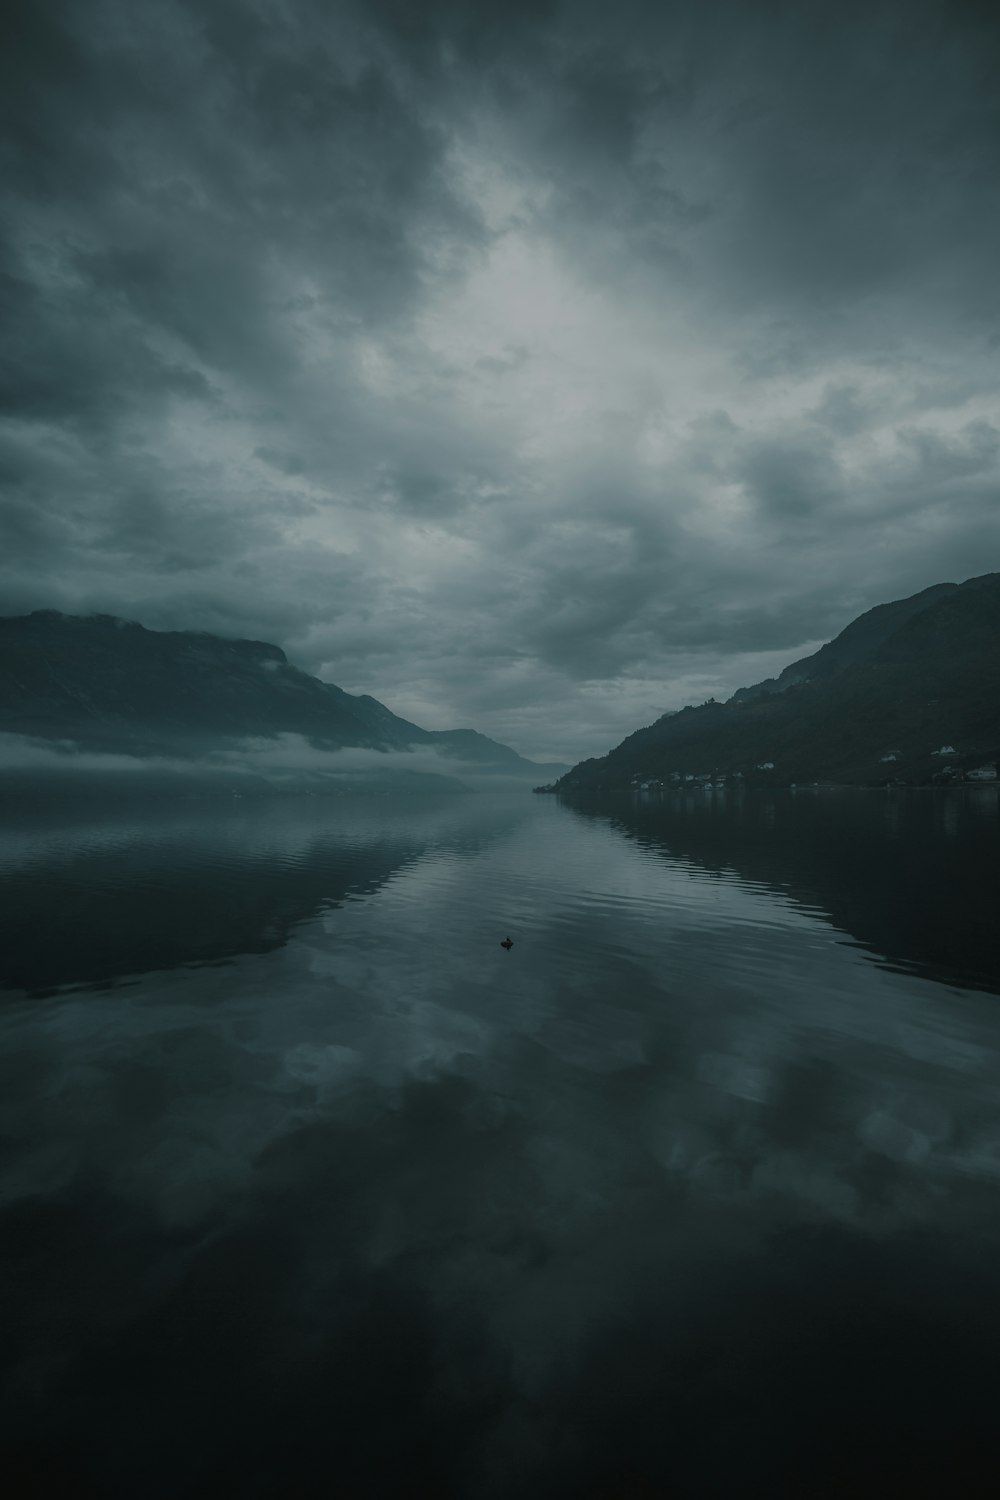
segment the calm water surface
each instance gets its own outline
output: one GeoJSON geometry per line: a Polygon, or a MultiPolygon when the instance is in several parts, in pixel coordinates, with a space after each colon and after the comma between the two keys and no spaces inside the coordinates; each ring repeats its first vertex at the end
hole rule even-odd
{"type": "Polygon", "coordinates": [[[166,805],[7,816],[0,831],[0,1316],[0,1490],[21,1497],[471,1497],[994,1496],[1000,1449],[1000,970],[997,790],[928,793],[679,794],[661,801],[617,798],[579,808],[528,795],[166,805]]]}

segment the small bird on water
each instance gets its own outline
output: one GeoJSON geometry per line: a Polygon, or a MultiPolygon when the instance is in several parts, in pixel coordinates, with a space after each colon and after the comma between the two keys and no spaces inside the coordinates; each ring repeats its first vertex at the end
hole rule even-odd
{"type": "Polygon", "coordinates": [[[504,947],[508,952],[512,948],[513,944],[509,936],[501,942],[500,946],[504,947]]]}

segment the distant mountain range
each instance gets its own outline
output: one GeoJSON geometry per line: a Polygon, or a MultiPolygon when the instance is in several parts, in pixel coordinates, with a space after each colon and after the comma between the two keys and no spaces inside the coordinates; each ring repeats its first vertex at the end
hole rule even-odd
{"type": "Polygon", "coordinates": [[[396,715],[371,695],[354,696],[293,667],[279,647],[260,641],[226,639],[202,632],[159,632],[109,615],[77,616],[41,610],[25,616],[0,618],[0,732],[54,742],[71,741],[78,749],[101,753],[192,758],[216,753],[223,746],[284,735],[300,735],[318,750],[433,751],[441,758],[491,774],[531,779],[567,770],[564,764],[530,762],[508,747],[470,729],[428,731],[396,715]]]}
{"type": "Polygon", "coordinates": [[[667,785],[717,781],[772,785],[818,782],[869,785],[993,781],[1000,752],[1000,574],[992,573],[957,584],[945,583],[868,611],[812,656],[791,664],[778,677],[738,691],[725,703],[711,702],[670,714],[629,736],[606,756],[584,761],[546,790],[564,792],[626,788],[644,783],[667,785]]]}

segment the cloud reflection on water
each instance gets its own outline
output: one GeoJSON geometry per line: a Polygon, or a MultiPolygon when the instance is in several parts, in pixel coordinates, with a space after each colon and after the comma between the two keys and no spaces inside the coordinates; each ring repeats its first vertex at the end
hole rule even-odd
{"type": "MultiPolygon", "coordinates": [[[[273,1495],[338,1457],[352,1492],[402,1494],[408,1473],[449,1495],[586,1494],[587,1476],[620,1487],[629,1471],[682,1493],[726,1494],[749,1461],[777,1493],[792,1493],[839,1428],[841,1463],[927,1452],[926,1403],[949,1437],[985,1448],[983,1408],[998,1321],[986,1300],[1000,1170],[996,1028],[989,997],[878,967],[820,914],[757,882],[665,855],[608,823],[535,799],[523,817],[481,804],[475,826],[453,809],[421,813],[420,853],[398,862],[366,898],[326,907],[289,929],[281,946],[219,966],[144,974],[132,987],[7,1003],[4,1014],[5,1219],[25,1300],[16,1311],[8,1410],[24,1432],[48,1432],[54,1419],[83,1456],[110,1400],[129,1428],[107,1467],[120,1494],[142,1473],[145,1494],[239,1477],[247,1494],[273,1495]],[[190,1440],[149,1477],[148,1450],[179,1428],[190,1440]],[[49,1280],[70,1275],[88,1290],[84,1301],[49,1280]],[[497,941],[509,923],[517,941],[508,956],[497,941]],[[226,1424],[238,1419],[246,1435],[235,1450],[226,1424]],[[880,1425],[865,1425],[877,1384],[880,1425]]],[[[338,834],[362,866],[380,837],[378,815],[338,834]]]]}

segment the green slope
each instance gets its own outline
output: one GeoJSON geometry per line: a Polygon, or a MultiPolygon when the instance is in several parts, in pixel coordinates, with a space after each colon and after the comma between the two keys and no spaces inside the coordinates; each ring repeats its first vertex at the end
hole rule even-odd
{"type": "Polygon", "coordinates": [[[555,785],[559,791],[628,787],[636,776],[647,778],[741,776],[746,783],[783,784],[816,780],[867,785],[896,781],[920,784],[951,775],[956,777],[1000,756],[1000,574],[989,574],[947,591],[925,609],[905,616],[865,659],[832,675],[796,685],[781,693],[686,709],[630,736],[606,756],[580,764],[555,785]],[[947,745],[956,750],[944,758],[933,753],[947,745]]]}

